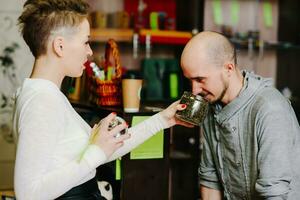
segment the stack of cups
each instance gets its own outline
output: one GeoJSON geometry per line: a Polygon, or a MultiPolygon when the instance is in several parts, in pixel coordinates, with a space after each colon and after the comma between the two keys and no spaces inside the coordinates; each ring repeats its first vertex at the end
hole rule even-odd
{"type": "Polygon", "coordinates": [[[130,113],[134,113],[139,111],[140,105],[140,97],[142,86],[142,79],[140,75],[136,73],[130,72],[128,72],[122,79],[122,86],[123,104],[124,112],[130,113]]]}

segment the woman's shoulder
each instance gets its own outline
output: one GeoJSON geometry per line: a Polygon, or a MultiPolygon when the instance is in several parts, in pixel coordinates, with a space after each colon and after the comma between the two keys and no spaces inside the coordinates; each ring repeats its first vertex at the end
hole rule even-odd
{"type": "Polygon", "coordinates": [[[56,85],[52,82],[47,80],[41,79],[25,79],[22,86],[18,89],[18,91],[16,95],[17,96],[17,100],[22,104],[32,102],[40,104],[45,104],[45,105],[49,103],[54,104],[62,104],[64,101],[64,95],[56,85]]]}
{"type": "Polygon", "coordinates": [[[47,93],[51,93],[60,92],[60,90],[56,84],[51,81],[44,79],[34,78],[26,78],[23,83],[22,88],[22,90],[26,91],[37,92],[43,92],[43,91],[47,93]]]}

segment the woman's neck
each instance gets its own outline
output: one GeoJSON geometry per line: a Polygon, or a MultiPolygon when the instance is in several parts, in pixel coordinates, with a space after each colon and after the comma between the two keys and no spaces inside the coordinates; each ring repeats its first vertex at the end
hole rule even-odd
{"type": "Polygon", "coordinates": [[[61,66],[51,58],[45,56],[41,56],[35,60],[32,72],[30,76],[30,78],[38,78],[45,79],[51,81],[57,85],[60,89],[63,80],[65,76],[63,72],[63,67],[61,66]]]}

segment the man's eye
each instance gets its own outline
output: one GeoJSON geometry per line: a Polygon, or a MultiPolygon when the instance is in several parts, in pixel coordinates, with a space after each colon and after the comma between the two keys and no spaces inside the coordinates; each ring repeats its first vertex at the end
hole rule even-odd
{"type": "Polygon", "coordinates": [[[85,42],[86,45],[89,45],[90,43],[90,41],[85,42]]]}
{"type": "Polygon", "coordinates": [[[204,80],[203,78],[199,78],[195,80],[200,83],[205,81],[204,80]]]}

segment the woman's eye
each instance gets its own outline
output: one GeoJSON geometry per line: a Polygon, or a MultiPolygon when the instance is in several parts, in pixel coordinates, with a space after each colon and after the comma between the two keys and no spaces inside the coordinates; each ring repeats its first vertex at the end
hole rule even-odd
{"type": "Polygon", "coordinates": [[[89,45],[90,43],[90,41],[85,42],[86,45],[89,45]]]}

